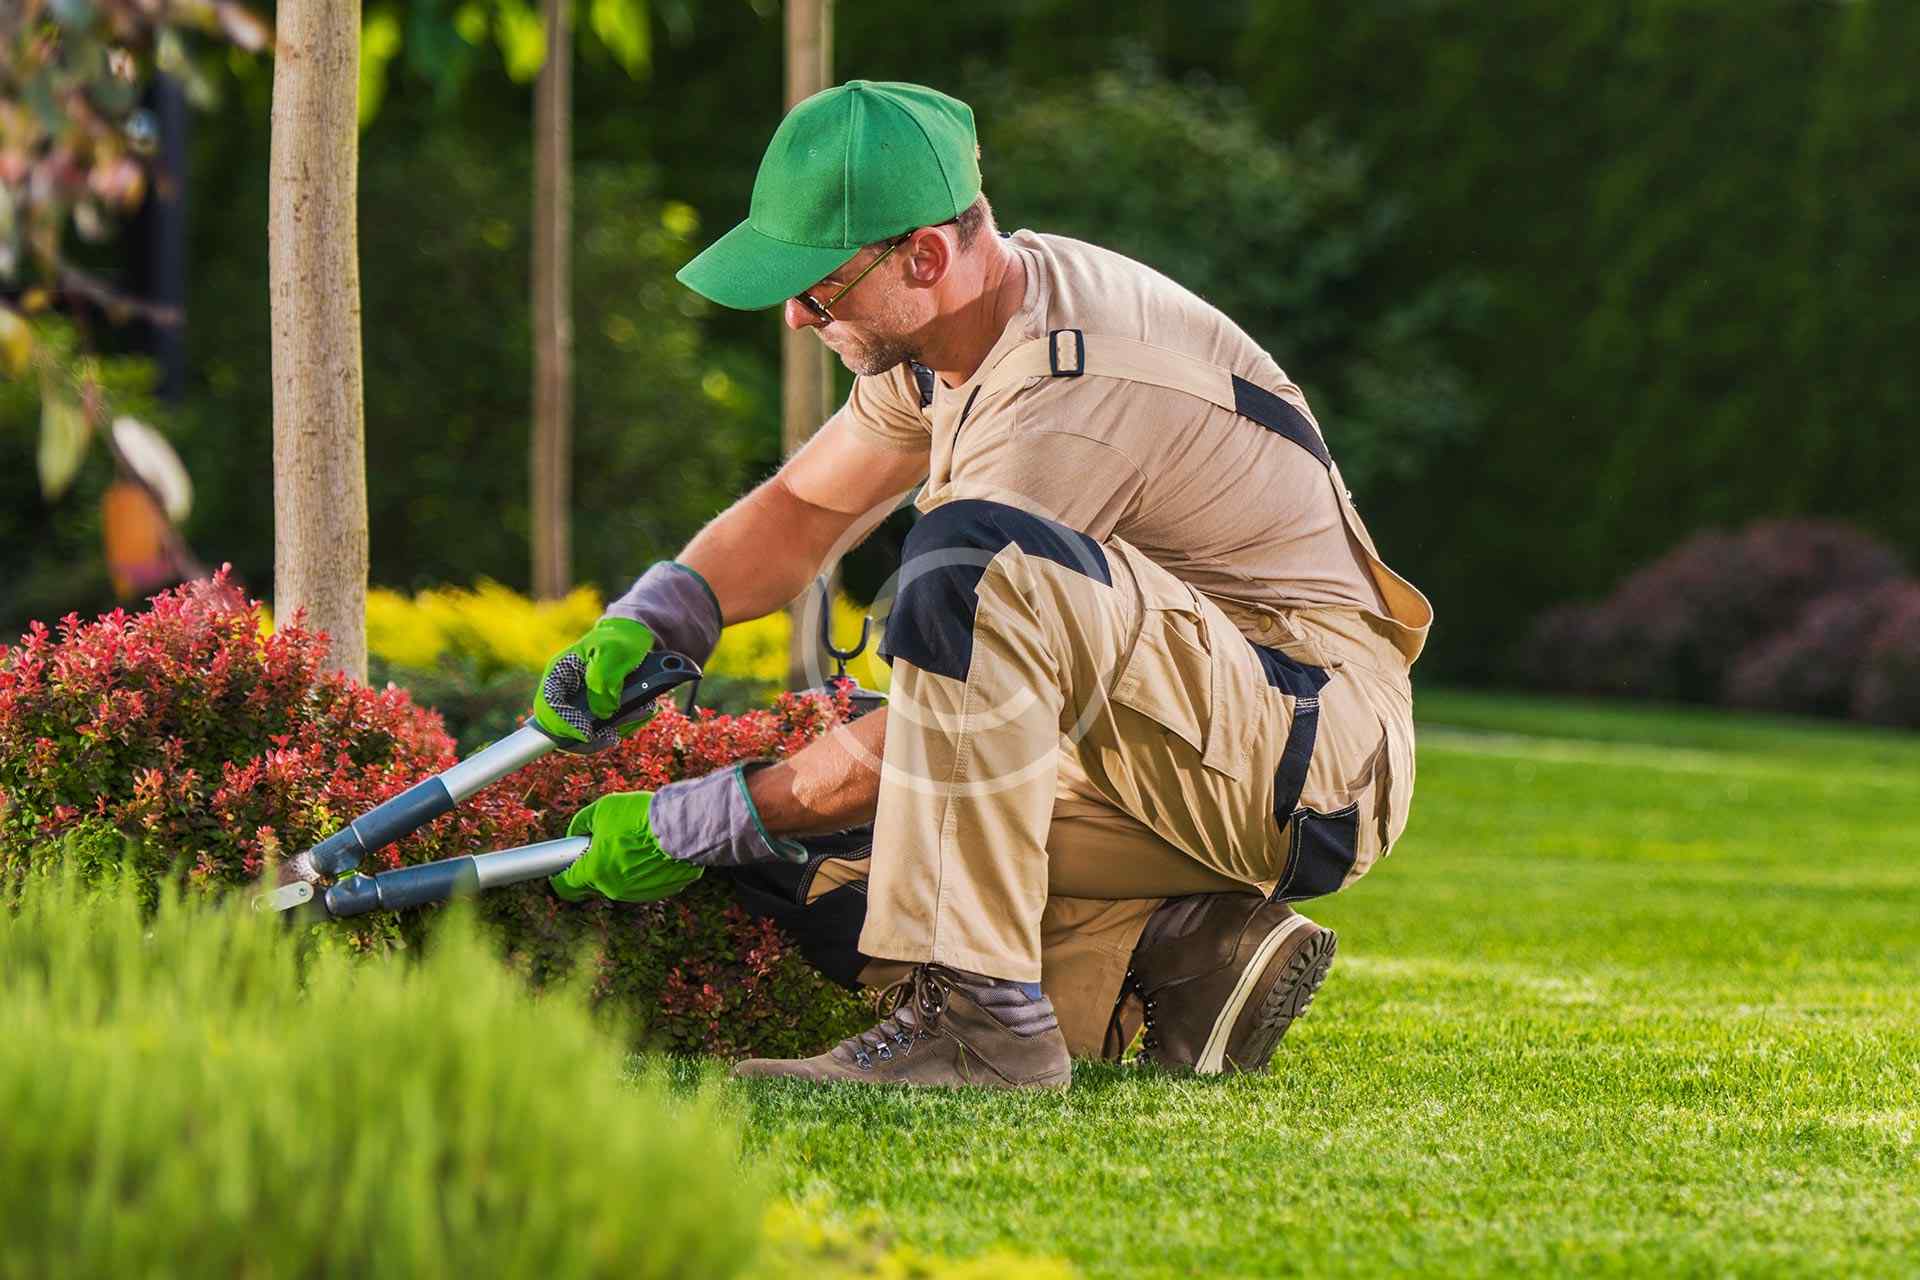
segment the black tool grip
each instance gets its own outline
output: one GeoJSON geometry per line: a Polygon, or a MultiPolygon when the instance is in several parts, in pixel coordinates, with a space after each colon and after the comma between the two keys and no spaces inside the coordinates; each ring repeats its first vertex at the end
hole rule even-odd
{"type": "Polygon", "coordinates": [[[362,857],[411,833],[454,808],[454,801],[437,774],[424,780],[378,806],[314,847],[309,856],[316,871],[322,875],[332,876],[355,867],[362,857]]]}
{"type": "Polygon", "coordinates": [[[629,722],[646,711],[661,694],[701,677],[701,668],[689,658],[669,650],[653,650],[628,677],[623,688],[622,705],[608,723],[616,726],[629,722]]]}
{"type": "Polygon", "coordinates": [[[364,914],[377,910],[398,910],[476,893],[480,887],[477,868],[473,857],[460,857],[386,872],[373,876],[356,876],[334,885],[324,893],[324,904],[327,914],[336,918],[364,914]]]}
{"type": "Polygon", "coordinates": [[[585,741],[561,736],[541,728],[563,750],[577,754],[588,754],[606,749],[619,741],[615,729],[645,716],[659,695],[702,676],[699,666],[686,656],[667,650],[652,650],[625,679],[621,703],[613,715],[603,720],[593,717],[584,680],[584,663],[576,654],[565,655],[549,674],[543,691],[550,707],[562,720],[588,737],[585,741]]]}

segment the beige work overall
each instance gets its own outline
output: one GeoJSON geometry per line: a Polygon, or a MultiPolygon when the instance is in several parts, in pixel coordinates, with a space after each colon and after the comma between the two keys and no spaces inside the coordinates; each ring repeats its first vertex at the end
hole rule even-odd
{"type": "Polygon", "coordinates": [[[1381,562],[1312,421],[1296,408],[1191,355],[1122,338],[1062,330],[1010,347],[980,379],[978,398],[1017,397],[1062,379],[1139,381],[1197,398],[1289,437],[1321,459],[1353,545],[1386,608],[1222,606],[1117,537],[1098,540],[991,498],[957,497],[934,504],[909,538],[887,640],[894,678],[871,865],[834,864],[814,892],[867,873],[869,898],[860,951],[881,961],[940,963],[1008,979],[1043,982],[1075,1054],[1118,1053],[1131,1030],[1115,1013],[1130,955],[1149,914],[1168,895],[1239,890],[1295,900],[1334,891],[1364,874],[1404,830],[1415,773],[1409,671],[1432,617],[1425,598],[1381,562]]]}

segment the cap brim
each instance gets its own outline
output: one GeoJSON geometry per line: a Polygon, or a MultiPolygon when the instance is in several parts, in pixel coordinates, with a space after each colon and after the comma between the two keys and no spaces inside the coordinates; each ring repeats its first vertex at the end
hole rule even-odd
{"type": "Polygon", "coordinates": [[[860,249],[798,245],[768,237],[744,221],[686,264],[675,277],[694,291],[725,307],[755,311],[778,305],[811,286],[853,258],[860,249]]]}

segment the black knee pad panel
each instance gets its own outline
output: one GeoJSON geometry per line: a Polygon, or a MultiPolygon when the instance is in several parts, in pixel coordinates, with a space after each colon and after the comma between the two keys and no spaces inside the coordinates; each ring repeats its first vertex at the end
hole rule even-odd
{"type": "Polygon", "coordinates": [[[1002,503],[968,498],[944,504],[925,515],[908,534],[903,547],[900,583],[879,652],[884,659],[900,658],[923,670],[964,681],[970,666],[979,580],[994,557],[1011,544],[1029,556],[1054,562],[1110,586],[1111,572],[1104,549],[1093,538],[1055,522],[1002,503]]]}

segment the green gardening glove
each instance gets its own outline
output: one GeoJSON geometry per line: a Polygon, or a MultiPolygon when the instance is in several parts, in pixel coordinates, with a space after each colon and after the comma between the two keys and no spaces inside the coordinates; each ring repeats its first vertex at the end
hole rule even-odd
{"type": "Polygon", "coordinates": [[[551,659],[535,693],[535,721],[552,735],[588,743],[588,733],[568,721],[548,702],[547,689],[555,667],[572,655],[584,663],[584,678],[589,709],[596,720],[607,720],[618,711],[626,680],[653,649],[653,633],[640,622],[618,617],[603,617],[579,640],[551,659]]]}
{"type": "Polygon", "coordinates": [[[702,876],[704,868],[674,859],[664,852],[652,832],[649,816],[653,793],[645,791],[607,794],[574,814],[568,828],[568,836],[590,835],[589,849],[572,865],[549,880],[556,894],[570,901],[580,901],[593,892],[614,901],[647,902],[671,896],[702,876]]]}

